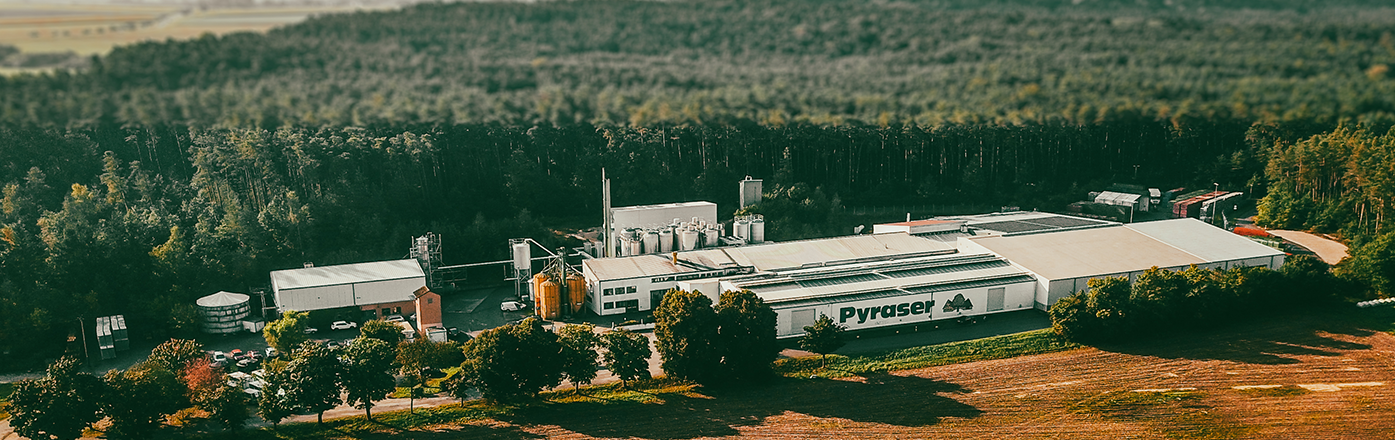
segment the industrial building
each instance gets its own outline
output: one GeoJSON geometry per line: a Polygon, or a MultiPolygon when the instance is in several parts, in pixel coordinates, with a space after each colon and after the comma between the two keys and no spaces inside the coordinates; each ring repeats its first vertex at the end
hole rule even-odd
{"type": "MultiPolygon", "coordinates": [[[[284,312],[289,310],[308,311],[353,307],[362,311],[362,318],[366,320],[394,314],[417,314],[417,296],[413,293],[427,285],[426,276],[418,260],[414,259],[302,268],[271,272],[272,288],[279,311],[284,312]]],[[[430,303],[439,309],[439,297],[430,303]]]]}
{"type": "Polygon", "coordinates": [[[762,297],[777,313],[777,332],[780,337],[796,337],[820,315],[826,315],[853,330],[977,316],[1033,308],[1044,310],[1060,298],[1087,288],[1088,279],[1126,275],[1132,279],[1152,267],[1180,270],[1192,266],[1222,269],[1239,266],[1262,266],[1277,270],[1284,262],[1284,253],[1190,218],[1125,225],[1115,222],[1039,212],[1009,212],[875,225],[874,234],[843,237],[588,260],[582,263],[586,289],[585,308],[599,315],[651,310],[669,289],[696,290],[716,301],[721,291],[747,289],[762,297]]]}
{"type": "Polygon", "coordinates": [[[1001,256],[1034,276],[1037,280],[1035,307],[1044,310],[1061,298],[1086,289],[1089,279],[1126,276],[1133,280],[1152,267],[1182,270],[1194,265],[1204,268],[1226,269],[1238,266],[1262,266],[1277,270],[1282,265],[1285,253],[1193,219],[1173,219],[1125,225],[1066,229],[1061,228],[1005,234],[960,237],[959,249],[966,252],[985,251],[1001,256]]]}

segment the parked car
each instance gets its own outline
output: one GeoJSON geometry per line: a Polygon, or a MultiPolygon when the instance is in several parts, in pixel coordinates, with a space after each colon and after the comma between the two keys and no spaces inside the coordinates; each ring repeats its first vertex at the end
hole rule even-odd
{"type": "Polygon", "coordinates": [[[405,318],[403,316],[399,315],[390,315],[385,318],[386,321],[391,322],[405,322],[405,318]]]}
{"type": "Polygon", "coordinates": [[[530,315],[521,317],[508,322],[508,324],[513,325],[519,324],[528,319],[529,318],[533,318],[537,319],[541,321],[542,319],[541,317],[535,314],[530,315]]]}
{"type": "Polygon", "coordinates": [[[303,330],[305,334],[314,334],[318,332],[318,329],[311,327],[307,327],[303,330]]]}
{"type": "Polygon", "coordinates": [[[263,360],[265,357],[263,353],[256,350],[252,350],[247,352],[248,358],[253,359],[259,361],[263,360]]]}
{"type": "Polygon", "coordinates": [[[233,349],[228,353],[229,357],[235,361],[239,361],[244,359],[248,356],[243,350],[239,349],[233,349]]]}
{"type": "Polygon", "coordinates": [[[236,365],[240,368],[247,368],[256,366],[260,362],[257,360],[249,357],[238,361],[236,365]]]}
{"type": "Polygon", "coordinates": [[[266,350],[265,354],[267,358],[275,358],[279,356],[279,352],[273,347],[268,347],[266,350]]]}
{"type": "Polygon", "coordinates": [[[340,344],[336,341],[331,340],[326,342],[326,347],[332,350],[338,349],[341,348],[340,344]]]}
{"type": "Polygon", "coordinates": [[[356,323],[347,321],[335,321],[330,326],[331,330],[344,330],[358,327],[356,323]]]}
{"type": "Polygon", "coordinates": [[[473,339],[468,333],[461,331],[456,327],[447,328],[448,339],[455,342],[464,343],[469,341],[473,339]]]}
{"type": "Polygon", "coordinates": [[[500,311],[518,311],[523,310],[527,308],[527,304],[521,302],[515,301],[506,301],[500,304],[500,311]]]}
{"type": "Polygon", "coordinates": [[[213,351],[210,355],[211,362],[220,363],[226,363],[228,359],[226,353],[219,351],[213,351]]]}

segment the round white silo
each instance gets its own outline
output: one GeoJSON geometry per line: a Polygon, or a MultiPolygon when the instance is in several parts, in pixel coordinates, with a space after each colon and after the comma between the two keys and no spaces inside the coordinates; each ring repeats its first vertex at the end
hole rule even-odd
{"type": "Polygon", "coordinates": [[[764,243],[765,231],[764,222],[762,218],[755,218],[750,223],[750,242],[755,243],[764,243]]]}
{"type": "Polygon", "coordinates": [[[693,229],[683,229],[681,232],[680,247],[682,251],[687,251],[696,249],[700,236],[699,232],[693,229]]]}
{"type": "Polygon", "coordinates": [[[220,334],[235,333],[243,329],[241,322],[249,315],[250,309],[249,295],[221,291],[214,294],[203,297],[195,301],[202,321],[202,330],[208,333],[220,334]]]}

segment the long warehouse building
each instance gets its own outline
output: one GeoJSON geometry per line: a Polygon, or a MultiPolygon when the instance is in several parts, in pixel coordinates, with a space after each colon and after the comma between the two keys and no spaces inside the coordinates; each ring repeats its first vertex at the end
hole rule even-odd
{"type": "Polygon", "coordinates": [[[878,230],[896,232],[629,257],[585,260],[582,269],[588,286],[586,307],[598,315],[652,310],[670,289],[696,290],[716,301],[720,291],[747,289],[763,298],[776,312],[779,337],[796,337],[821,314],[853,329],[866,329],[1029,309],[1045,310],[1058,299],[1086,288],[1089,279],[1117,276],[1135,277],[1152,267],[1180,270],[1195,265],[1207,268],[1261,266],[1278,269],[1286,254],[1190,218],[1124,225],[1112,222],[1037,212],[1017,212],[946,218],[896,224],[878,230]]]}

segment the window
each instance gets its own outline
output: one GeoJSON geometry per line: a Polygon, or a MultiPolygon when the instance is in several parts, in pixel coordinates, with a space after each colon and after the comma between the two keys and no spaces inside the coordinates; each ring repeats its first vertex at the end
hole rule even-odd
{"type": "Polygon", "coordinates": [[[604,309],[608,310],[616,308],[615,307],[615,303],[613,302],[608,302],[604,303],[604,309]]]}
{"type": "Polygon", "coordinates": [[[638,304],[638,299],[630,300],[621,301],[614,303],[615,308],[621,308],[637,310],[639,305],[638,304]]]}
{"type": "Polygon", "coordinates": [[[434,298],[429,298],[428,296],[428,299],[427,304],[431,304],[434,303],[434,298]]]}
{"type": "Polygon", "coordinates": [[[611,296],[615,294],[615,289],[611,288],[609,289],[604,289],[603,296],[611,296]]]}
{"type": "Polygon", "coordinates": [[[635,286],[628,286],[627,289],[626,293],[632,294],[637,292],[637,287],[635,286]]]}

